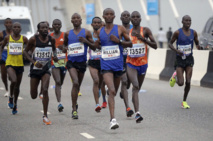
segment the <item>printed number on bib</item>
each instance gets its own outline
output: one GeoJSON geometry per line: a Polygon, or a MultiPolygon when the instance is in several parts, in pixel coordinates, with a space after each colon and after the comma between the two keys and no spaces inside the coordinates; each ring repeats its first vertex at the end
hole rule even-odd
{"type": "Polygon", "coordinates": [[[178,50],[182,51],[182,53],[183,51],[185,55],[190,55],[191,53],[191,44],[187,45],[178,45],[178,50]]]}
{"type": "Polygon", "coordinates": [[[145,55],[145,44],[133,44],[133,47],[129,49],[128,55],[133,58],[140,57],[146,56],[145,55]]]}
{"type": "Polygon", "coordinates": [[[69,44],[68,49],[68,55],[71,56],[79,56],[84,55],[84,44],[82,43],[72,43],[74,44],[69,44]]]}
{"type": "Polygon", "coordinates": [[[58,48],[56,48],[57,56],[58,59],[65,59],[66,58],[66,54],[62,52],[63,51],[58,48]]]}
{"type": "Polygon", "coordinates": [[[101,50],[99,49],[94,50],[96,51],[91,50],[91,56],[94,58],[100,58],[101,56],[101,50]]]}
{"type": "Polygon", "coordinates": [[[23,43],[9,43],[9,54],[14,55],[21,55],[22,53],[23,47],[23,43]]]}
{"type": "Polygon", "coordinates": [[[102,58],[105,60],[112,60],[116,59],[120,57],[120,50],[118,45],[114,45],[116,46],[102,46],[102,58]]]}
{"type": "Polygon", "coordinates": [[[51,59],[52,52],[52,48],[50,47],[40,48],[36,47],[34,53],[35,51],[34,55],[35,59],[39,61],[47,61],[51,59]]]}
{"type": "Polygon", "coordinates": [[[123,51],[123,55],[127,55],[128,53],[129,48],[124,48],[123,51]]]}

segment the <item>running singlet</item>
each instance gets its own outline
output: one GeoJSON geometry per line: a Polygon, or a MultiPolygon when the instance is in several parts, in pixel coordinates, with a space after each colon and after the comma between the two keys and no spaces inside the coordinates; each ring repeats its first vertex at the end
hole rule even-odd
{"type": "MultiPolygon", "coordinates": [[[[94,52],[92,49],[89,49],[89,59],[92,60],[100,60],[101,54],[101,50],[100,49],[96,49],[94,52]]],[[[92,35],[94,41],[95,41],[99,38],[95,38],[93,35],[93,32],[92,35]]]]}
{"type": "MultiPolygon", "coordinates": [[[[6,61],[7,57],[7,46],[5,46],[2,53],[2,60],[5,61],[6,61]]],[[[7,35],[7,34],[5,30],[3,30],[3,40],[7,35]]]]}
{"type": "MultiPolygon", "coordinates": [[[[53,61],[53,57],[51,63],[51,64],[55,66],[56,67],[65,67],[67,59],[67,53],[63,53],[62,50],[61,51],[58,47],[59,45],[63,45],[64,43],[64,32],[61,32],[61,33],[60,37],[56,39],[55,37],[55,41],[56,51],[57,53],[58,63],[53,61]]],[[[54,35],[54,33],[52,33],[49,35],[53,37],[54,35]]]]}
{"type": "Polygon", "coordinates": [[[112,29],[108,35],[105,31],[105,27],[102,27],[99,35],[100,37],[102,51],[101,62],[101,70],[107,70],[118,71],[122,71],[123,69],[123,61],[122,46],[120,44],[114,43],[114,42],[110,40],[110,35],[114,35],[118,38],[119,38],[118,31],[118,25],[114,25],[112,29]]]}
{"type": "MultiPolygon", "coordinates": [[[[144,65],[148,63],[147,56],[147,45],[136,37],[137,36],[132,36],[132,30],[131,28],[129,35],[131,42],[132,40],[133,47],[128,50],[128,54],[127,56],[126,63],[129,63],[135,66],[140,66],[144,65]]],[[[142,37],[144,37],[143,32],[143,27],[140,28],[140,33],[142,37]]]]}
{"type": "Polygon", "coordinates": [[[83,29],[78,33],[78,35],[75,34],[73,30],[70,30],[68,37],[68,60],[74,62],[86,62],[87,60],[87,51],[88,45],[83,43],[79,42],[79,37],[83,37],[86,38],[86,33],[85,29],[81,28],[83,29]]]}
{"type": "MultiPolygon", "coordinates": [[[[128,49],[130,48],[123,48],[123,56],[127,56],[128,52],[128,49]]],[[[133,27],[134,26],[130,24],[130,31],[133,27]]],[[[122,36],[122,40],[126,40],[123,38],[122,36]]]]}
{"type": "Polygon", "coordinates": [[[191,28],[190,31],[190,35],[188,36],[185,35],[181,27],[179,30],[179,33],[178,38],[176,43],[177,47],[177,49],[183,52],[184,52],[185,55],[188,56],[192,54],[193,47],[194,37],[194,32],[191,28]]]}
{"type": "MultiPolygon", "coordinates": [[[[39,38],[38,35],[35,36],[36,40],[36,46],[33,53],[33,60],[37,61],[43,65],[43,69],[44,67],[48,69],[49,69],[51,65],[50,63],[52,55],[52,44],[51,39],[52,37],[48,35],[48,41],[46,43],[42,43],[39,38]]],[[[33,69],[38,70],[42,70],[42,68],[38,68],[32,64],[33,65],[33,69]]]]}
{"type": "Polygon", "coordinates": [[[7,53],[6,66],[10,65],[13,66],[24,66],[23,61],[23,45],[24,43],[22,34],[19,39],[18,41],[17,39],[17,41],[13,39],[11,35],[9,36],[9,40],[7,48],[7,53]]]}

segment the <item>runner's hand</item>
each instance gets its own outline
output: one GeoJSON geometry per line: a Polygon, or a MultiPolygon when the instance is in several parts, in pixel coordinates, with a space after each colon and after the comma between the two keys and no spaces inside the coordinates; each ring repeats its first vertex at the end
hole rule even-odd
{"type": "Polygon", "coordinates": [[[63,53],[67,53],[67,48],[63,48],[62,51],[63,53]]]}
{"type": "Polygon", "coordinates": [[[95,45],[97,49],[101,49],[100,42],[101,41],[97,40],[95,41],[95,45]]]}
{"type": "Polygon", "coordinates": [[[118,44],[119,44],[120,40],[114,35],[110,35],[110,40],[118,44]]]}
{"type": "Polygon", "coordinates": [[[61,45],[60,45],[57,47],[61,50],[63,50],[63,46],[61,45]]]}
{"type": "Polygon", "coordinates": [[[35,62],[34,65],[35,66],[38,68],[42,68],[43,66],[41,63],[37,62],[35,62]]]}
{"type": "Polygon", "coordinates": [[[176,51],[178,55],[179,54],[181,56],[183,56],[184,55],[182,51],[178,50],[176,51]]]}
{"type": "Polygon", "coordinates": [[[79,41],[83,43],[87,43],[87,40],[83,37],[79,37],[79,41]]]}
{"type": "Polygon", "coordinates": [[[56,56],[54,57],[53,58],[54,62],[58,62],[58,58],[56,56]]]}
{"type": "Polygon", "coordinates": [[[145,41],[146,39],[145,38],[141,36],[142,35],[137,32],[133,32],[133,36],[135,36],[140,40],[145,41]]]}

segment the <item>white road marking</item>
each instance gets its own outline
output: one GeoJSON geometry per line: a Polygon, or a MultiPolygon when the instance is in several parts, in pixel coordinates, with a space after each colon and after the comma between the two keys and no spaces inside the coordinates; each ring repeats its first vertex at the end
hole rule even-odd
{"type": "MultiPolygon", "coordinates": [[[[52,113],[48,112],[46,113],[49,115],[52,113]]],[[[40,112],[43,113],[44,113],[42,109],[40,112]]]]}
{"type": "Polygon", "coordinates": [[[93,139],[96,138],[87,133],[80,133],[81,135],[89,139],[93,139]]]}
{"type": "Polygon", "coordinates": [[[2,87],[0,87],[0,90],[6,90],[2,87]]]}
{"type": "Polygon", "coordinates": [[[144,89],[142,89],[138,92],[141,93],[143,93],[148,92],[144,89]]]}
{"type": "Polygon", "coordinates": [[[18,97],[18,100],[23,100],[23,98],[22,97],[18,97]]]}

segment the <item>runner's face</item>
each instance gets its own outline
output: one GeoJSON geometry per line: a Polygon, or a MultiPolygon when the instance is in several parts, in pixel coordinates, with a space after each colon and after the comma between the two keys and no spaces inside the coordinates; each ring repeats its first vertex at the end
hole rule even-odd
{"type": "Polygon", "coordinates": [[[54,21],[52,26],[54,31],[57,32],[59,32],[62,26],[60,21],[59,20],[55,20],[57,21],[54,21]]]}
{"type": "Polygon", "coordinates": [[[19,35],[21,31],[21,25],[17,23],[14,24],[12,30],[13,28],[13,32],[15,35],[19,35]]]}
{"type": "Polygon", "coordinates": [[[39,33],[43,36],[47,36],[48,34],[48,25],[45,23],[40,23],[39,33]]]}
{"type": "Polygon", "coordinates": [[[75,13],[72,17],[71,21],[74,27],[77,27],[81,25],[82,21],[81,17],[79,16],[81,15],[76,14],[75,13]]]}
{"type": "Polygon", "coordinates": [[[98,30],[102,25],[102,23],[100,19],[96,18],[93,20],[92,26],[94,30],[98,30]]]}
{"type": "Polygon", "coordinates": [[[103,17],[104,18],[106,23],[113,23],[114,17],[115,19],[114,11],[110,9],[109,9],[105,11],[103,17]]]}
{"type": "Polygon", "coordinates": [[[9,20],[6,20],[4,24],[6,28],[6,29],[11,30],[12,28],[12,20],[8,19],[9,20]]]}
{"type": "Polygon", "coordinates": [[[121,20],[123,24],[129,24],[130,22],[130,13],[128,12],[123,12],[121,16],[121,20]]]}
{"type": "Polygon", "coordinates": [[[131,16],[131,21],[134,26],[139,26],[141,21],[141,19],[140,14],[136,13],[133,13],[131,16]]]}
{"type": "Polygon", "coordinates": [[[183,27],[188,28],[190,28],[191,24],[191,18],[189,16],[185,16],[187,17],[184,17],[182,22],[183,26],[183,27]]]}

